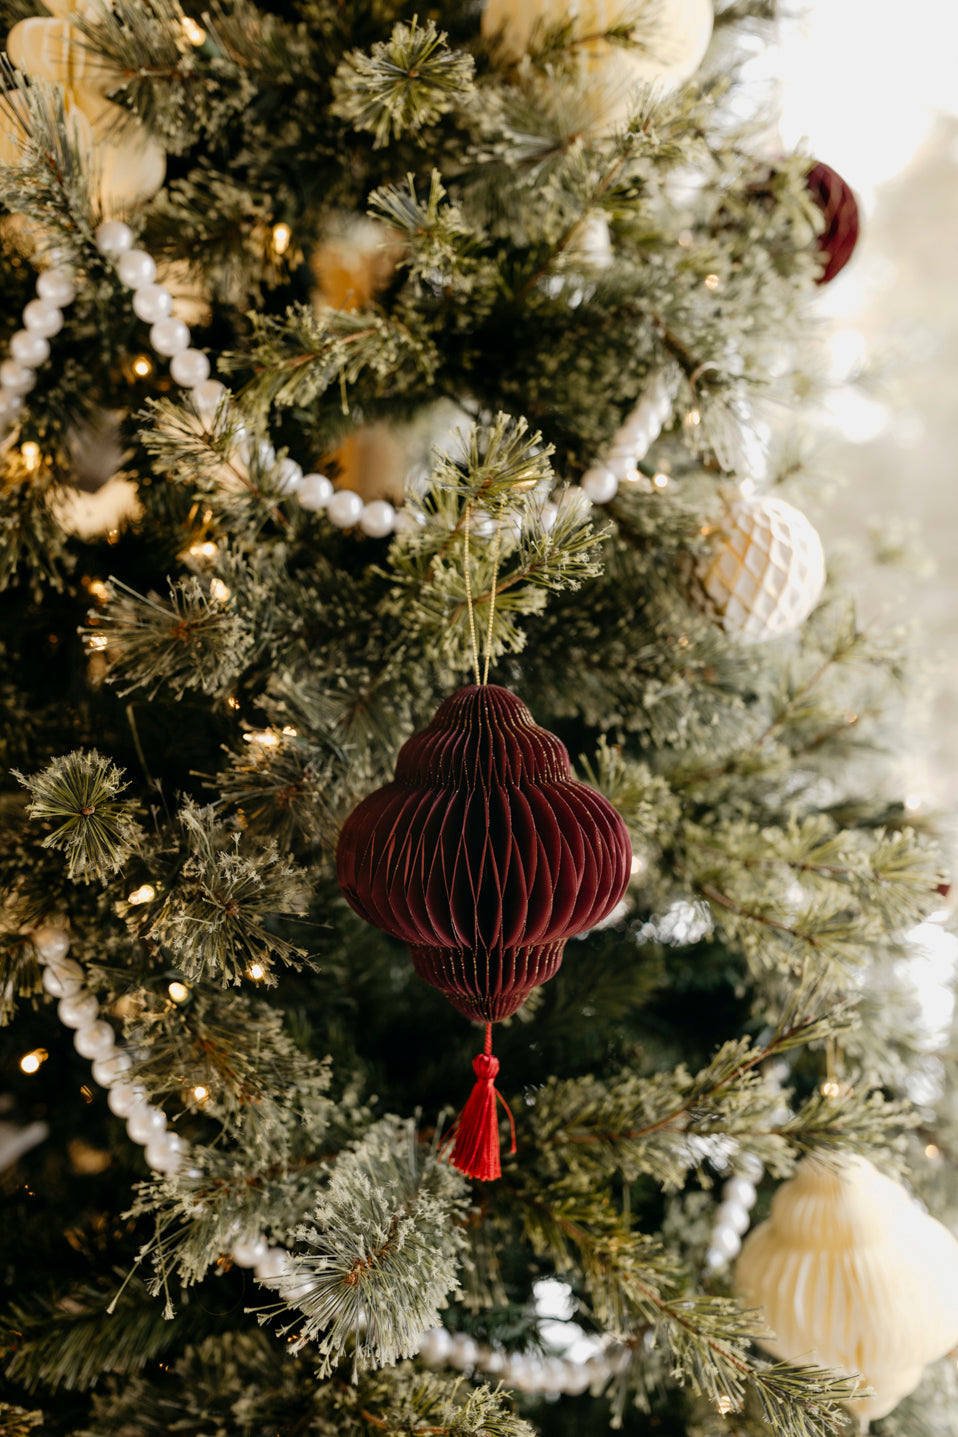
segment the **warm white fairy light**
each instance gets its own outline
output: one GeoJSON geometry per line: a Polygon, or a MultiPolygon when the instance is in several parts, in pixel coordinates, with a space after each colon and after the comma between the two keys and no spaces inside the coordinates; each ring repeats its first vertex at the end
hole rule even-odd
{"type": "Polygon", "coordinates": [[[151,901],[155,898],[156,894],[155,888],[149,884],[143,884],[138,887],[128,895],[127,902],[134,906],[142,905],[151,901]]]}
{"type": "Polygon", "coordinates": [[[194,1100],[200,1103],[204,1102],[208,1099],[209,1095],[208,1089],[202,1085],[197,1085],[193,1088],[192,1093],[194,1100]]]}
{"type": "Polygon", "coordinates": [[[273,249],[277,256],[282,256],[289,247],[291,239],[291,227],[283,221],[275,225],[272,230],[272,243],[273,249]]]}
{"type": "Polygon", "coordinates": [[[719,276],[713,273],[706,276],[703,282],[706,288],[713,292],[719,288],[721,282],[719,276]]]}
{"type": "Polygon", "coordinates": [[[27,441],[21,447],[20,453],[28,472],[33,472],[39,467],[41,454],[40,446],[35,441],[27,441]]]}
{"type": "Polygon", "coordinates": [[[830,1079],[822,1083],[820,1087],[820,1091],[824,1097],[839,1097],[841,1090],[839,1083],[834,1080],[830,1079]]]}
{"type": "Polygon", "coordinates": [[[252,730],[247,732],[243,736],[245,742],[264,747],[270,748],[278,746],[280,741],[279,735],[272,730],[252,730]]]}
{"type": "Polygon", "coordinates": [[[290,725],[286,725],[281,729],[282,734],[289,737],[298,737],[298,730],[294,727],[290,725]]]}
{"type": "Polygon", "coordinates": [[[92,579],[89,584],[89,592],[97,601],[102,602],[106,601],[111,595],[111,591],[108,585],[100,579],[92,579]]]}
{"type": "Polygon", "coordinates": [[[144,354],[139,354],[133,359],[131,367],[135,375],[140,378],[147,378],[153,371],[153,363],[149,356],[144,354]]]}
{"type": "Polygon", "coordinates": [[[19,1065],[22,1072],[29,1075],[36,1073],[48,1056],[46,1049],[36,1049],[29,1052],[22,1057],[19,1065]]]}
{"type": "Polygon", "coordinates": [[[718,1397],[716,1401],[716,1407],[720,1414],[725,1415],[729,1414],[733,1409],[733,1402],[728,1396],[723,1394],[718,1397]]]}
{"type": "Polygon", "coordinates": [[[940,1149],[935,1143],[930,1143],[925,1146],[924,1153],[929,1160],[937,1159],[940,1155],[940,1149]]]}
{"type": "Polygon", "coordinates": [[[220,602],[225,602],[231,597],[231,591],[227,584],[217,576],[210,580],[210,589],[211,597],[220,602]]]}
{"type": "Polygon", "coordinates": [[[265,970],[259,962],[253,962],[248,970],[250,978],[257,982],[262,981],[265,976],[265,970]]]}
{"type": "Polygon", "coordinates": [[[209,540],[197,542],[189,547],[188,552],[191,557],[198,559],[212,559],[218,557],[219,549],[215,542],[209,540]]]}
{"type": "Polygon", "coordinates": [[[659,490],[663,490],[668,486],[670,479],[668,475],[663,472],[657,472],[653,477],[652,482],[654,487],[659,490]]]}
{"type": "Polygon", "coordinates": [[[197,48],[203,45],[207,37],[206,31],[200,26],[196,20],[189,16],[184,16],[181,22],[183,30],[187,38],[192,45],[197,48]]]}
{"type": "Polygon", "coordinates": [[[187,985],[178,980],[174,980],[168,984],[168,993],[172,1000],[177,1003],[183,1003],[189,996],[190,991],[187,985]]]}
{"type": "Polygon", "coordinates": [[[86,644],[88,651],[93,652],[100,652],[106,649],[108,645],[108,638],[104,635],[98,634],[94,634],[87,637],[86,644]]]}

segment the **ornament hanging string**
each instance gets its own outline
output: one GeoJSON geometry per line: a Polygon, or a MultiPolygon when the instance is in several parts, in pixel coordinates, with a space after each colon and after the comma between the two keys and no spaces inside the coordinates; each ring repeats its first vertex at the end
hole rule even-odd
{"type": "Polygon", "coordinates": [[[483,686],[488,683],[488,677],[492,645],[495,608],[497,589],[501,529],[501,519],[496,523],[493,557],[493,570],[491,587],[489,616],[486,637],[486,648],[482,681],[483,686]]]}
{"type": "Polygon", "coordinates": [[[476,684],[481,685],[478,645],[474,607],[472,593],[470,569],[469,534],[469,524],[471,509],[471,505],[467,505],[464,518],[464,581],[469,629],[476,684]]]}

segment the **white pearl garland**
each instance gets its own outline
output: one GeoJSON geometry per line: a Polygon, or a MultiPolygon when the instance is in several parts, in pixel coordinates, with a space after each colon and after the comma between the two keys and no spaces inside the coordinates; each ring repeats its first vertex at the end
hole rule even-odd
{"type": "MultiPolygon", "coordinates": [[[[147,250],[135,247],[133,230],[121,220],[105,220],[94,233],[99,254],[115,261],[117,277],[132,294],[132,308],[139,319],[150,324],[149,341],[157,354],[170,360],[170,374],[176,384],[189,391],[195,411],[208,424],[231,399],[230,391],[219,381],[210,379],[210,359],[201,351],[192,347],[189,326],[172,315],[172,295],[156,281],[157,265],[147,250]]],[[[11,356],[0,364],[0,436],[17,421],[24,398],[36,381],[35,370],[50,356],[48,338],[58,333],[64,320],[60,309],[76,296],[71,270],[60,264],[38,276],[38,298],[24,307],[24,328],[12,337],[11,356]]],[[[411,514],[381,498],[367,501],[350,489],[336,489],[326,475],[306,474],[292,458],[278,461],[269,442],[260,440],[258,455],[262,466],[270,468],[279,493],[296,496],[304,509],[325,512],[334,527],[357,530],[373,539],[404,531],[416,522],[411,514]]],[[[673,393],[663,377],[657,376],[616,434],[604,460],[587,471],[580,482],[583,505],[609,503],[616,495],[620,482],[638,479],[637,466],[672,415],[673,393]]],[[[544,533],[551,532],[559,512],[555,503],[542,502],[532,522],[544,533]]],[[[474,515],[473,533],[478,537],[494,532],[492,516],[474,515]]],[[[241,437],[239,456],[248,460],[241,437]]]]}
{"type": "MultiPolygon", "coordinates": [[[[68,956],[69,934],[49,924],[33,931],[32,942],[42,966],[42,979],[45,990],[58,999],[58,1017],[75,1031],[74,1043],[80,1053],[93,1059],[92,1074],[99,1086],[106,1088],[109,1110],[125,1121],[129,1138],[144,1148],[147,1164],[162,1174],[177,1173],[189,1156],[189,1144],[168,1128],[165,1112],[149,1104],[145,1088],[126,1078],[133,1065],[128,1054],[116,1047],[112,1025],[98,1018],[99,1006],[96,996],[84,986],[82,966],[68,956]]],[[[615,1344],[595,1353],[584,1362],[522,1353],[503,1354],[464,1334],[433,1327],[423,1334],[419,1354],[429,1366],[448,1364],[460,1370],[486,1373],[528,1393],[578,1395],[594,1384],[602,1385],[627,1367],[632,1355],[627,1347],[615,1344]]],[[[290,1255],[284,1248],[270,1246],[262,1233],[244,1232],[233,1241],[230,1255],[236,1266],[251,1269],[257,1282],[275,1289],[292,1271],[290,1255]]]]}

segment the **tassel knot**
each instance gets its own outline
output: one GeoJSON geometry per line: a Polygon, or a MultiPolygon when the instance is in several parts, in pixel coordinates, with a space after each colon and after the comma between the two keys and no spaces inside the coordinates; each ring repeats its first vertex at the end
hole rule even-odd
{"type": "Polygon", "coordinates": [[[478,1081],[488,1083],[493,1083],[495,1078],[498,1074],[500,1066],[498,1058],[484,1053],[477,1056],[473,1061],[473,1069],[478,1081]]]}

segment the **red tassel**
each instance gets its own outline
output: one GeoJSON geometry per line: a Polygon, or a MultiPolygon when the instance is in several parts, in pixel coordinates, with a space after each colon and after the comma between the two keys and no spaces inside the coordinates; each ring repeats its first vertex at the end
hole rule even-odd
{"type": "Polygon", "coordinates": [[[503,1097],[493,1085],[499,1070],[499,1060],[491,1054],[492,1031],[491,1024],[486,1024],[485,1052],[474,1059],[473,1068],[476,1075],[476,1084],[450,1136],[455,1138],[449,1161],[460,1171],[472,1178],[482,1181],[498,1179],[501,1175],[497,1101],[502,1103],[509,1118],[512,1135],[510,1154],[516,1151],[515,1128],[513,1117],[503,1097]]]}

